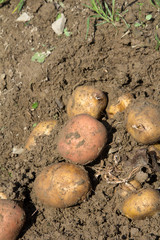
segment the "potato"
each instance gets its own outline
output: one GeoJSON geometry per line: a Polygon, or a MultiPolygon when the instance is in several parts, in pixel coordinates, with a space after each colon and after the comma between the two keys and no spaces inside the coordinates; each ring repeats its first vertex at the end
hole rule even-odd
{"type": "Polygon", "coordinates": [[[101,115],[101,113],[105,108],[107,103],[107,99],[104,93],[101,91],[92,86],[79,86],[81,87],[77,87],[69,99],[67,106],[67,113],[69,117],[72,117],[79,114],[85,113],[90,115],[98,119],[101,115]]]}
{"type": "Polygon", "coordinates": [[[37,176],[35,181],[34,184],[34,190],[37,197],[43,204],[53,207],[58,208],[63,208],[75,205],[82,202],[86,200],[91,190],[91,187],[90,180],[87,173],[82,166],[75,165],[70,163],[65,163],[61,162],[63,163],[57,163],[47,167],[37,176]]]}
{"type": "Polygon", "coordinates": [[[133,96],[129,93],[125,94],[118,98],[118,102],[119,103],[110,105],[108,109],[106,109],[107,114],[109,118],[113,118],[114,117],[116,113],[124,111],[129,105],[132,101],[133,100],[133,96]]]}
{"type": "Polygon", "coordinates": [[[125,183],[121,185],[121,189],[120,189],[119,193],[121,197],[125,197],[132,192],[134,192],[140,189],[141,187],[141,186],[140,182],[134,179],[132,180],[127,183],[125,183]]]}
{"type": "Polygon", "coordinates": [[[15,240],[19,234],[21,229],[22,228],[25,221],[25,213],[23,210],[18,204],[11,200],[1,199],[0,200],[0,240],[15,240]]]}
{"type": "Polygon", "coordinates": [[[127,130],[132,136],[136,141],[145,144],[151,144],[156,142],[160,140],[160,106],[154,103],[150,102],[136,101],[133,105],[129,107],[126,117],[126,126],[127,130]]]}
{"type": "Polygon", "coordinates": [[[55,120],[50,120],[46,121],[43,121],[37,124],[37,125],[33,130],[30,135],[26,143],[25,148],[25,149],[30,150],[36,145],[36,138],[40,136],[46,135],[50,135],[52,130],[54,129],[57,124],[57,121],[55,120]]]}
{"type": "Polygon", "coordinates": [[[67,123],[62,129],[59,135],[59,137],[57,147],[60,154],[63,158],[72,162],[80,164],[86,164],[90,162],[91,162],[97,158],[105,145],[107,141],[107,131],[104,125],[96,119],[87,114],[81,114],[75,116],[67,122],[67,123]]]}
{"type": "Polygon", "coordinates": [[[131,194],[124,202],[123,207],[123,211],[124,215],[131,219],[135,219],[133,220],[139,219],[143,219],[147,217],[151,217],[156,213],[160,211],[160,195],[158,191],[153,189],[147,188],[149,189],[144,189],[140,190],[136,193],[131,194]]]}

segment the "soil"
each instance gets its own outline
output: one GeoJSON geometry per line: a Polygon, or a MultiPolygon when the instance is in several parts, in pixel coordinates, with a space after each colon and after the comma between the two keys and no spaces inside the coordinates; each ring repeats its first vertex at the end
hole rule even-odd
{"type": "Polygon", "coordinates": [[[64,161],[57,151],[57,136],[62,126],[67,120],[66,105],[69,97],[75,88],[82,85],[91,85],[103,91],[108,98],[108,105],[114,103],[124,92],[133,94],[135,101],[140,98],[143,102],[148,99],[154,100],[159,103],[160,81],[160,57],[155,38],[155,34],[160,34],[160,16],[157,8],[151,5],[150,1],[116,1],[116,8],[126,11],[123,16],[130,27],[128,29],[122,18],[114,27],[110,22],[102,25],[95,25],[101,22],[90,17],[90,26],[88,36],[86,40],[87,18],[93,14],[84,4],[90,4],[90,1],[84,0],[78,1],[72,0],[64,1],[60,6],[59,1],[27,0],[21,12],[12,14],[12,12],[19,1],[13,0],[0,7],[0,142],[0,183],[1,191],[5,193],[8,198],[21,202],[26,213],[26,222],[19,236],[18,240],[91,240],[129,239],[154,240],[160,239],[159,214],[143,220],[131,220],[124,216],[122,209],[123,198],[120,193],[122,184],[115,183],[120,179],[127,179],[138,163],[141,167],[136,176],[144,187],[159,188],[159,172],[149,162],[146,152],[147,146],[137,143],[126,131],[124,118],[125,112],[119,113],[112,119],[108,119],[105,110],[101,119],[109,133],[109,140],[103,152],[92,164],[88,164],[85,168],[88,172],[92,183],[92,192],[87,201],[72,207],[61,209],[49,208],[38,202],[34,194],[33,185],[36,176],[44,167],[56,162],[64,161]],[[28,137],[36,124],[42,120],[58,119],[58,125],[49,136],[38,137],[36,147],[31,151],[25,151],[21,154],[17,154],[15,149],[23,148],[28,137]],[[57,36],[53,31],[51,27],[58,14],[63,12],[67,19],[66,28],[72,33],[69,37],[64,34],[57,36]],[[50,54],[43,63],[33,62],[31,57],[37,52],[46,52],[52,49],[50,54]],[[15,21],[23,11],[32,16],[30,21],[25,23],[15,21]],[[107,179],[109,169],[115,177],[114,179],[107,179]],[[152,18],[149,22],[144,17],[152,13],[152,18]],[[141,26],[135,27],[136,21],[141,21],[141,26]],[[38,103],[38,107],[33,108],[33,103],[38,103]],[[145,3],[139,10],[141,2],[145,3]],[[113,185],[108,181],[114,181],[113,185]]]}

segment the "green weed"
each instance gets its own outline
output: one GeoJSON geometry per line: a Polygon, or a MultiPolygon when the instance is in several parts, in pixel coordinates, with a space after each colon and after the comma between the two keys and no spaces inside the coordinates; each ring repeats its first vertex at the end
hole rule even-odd
{"type": "Polygon", "coordinates": [[[22,9],[25,3],[25,0],[20,0],[18,4],[13,11],[12,14],[16,12],[17,10],[18,14],[22,9]]]}
{"type": "Polygon", "coordinates": [[[4,3],[8,0],[0,0],[0,4],[4,3]]]}
{"type": "Polygon", "coordinates": [[[160,8],[160,0],[150,0],[151,4],[155,7],[160,8]]]}
{"type": "Polygon", "coordinates": [[[160,37],[159,39],[158,34],[156,34],[155,37],[156,42],[157,42],[155,50],[156,48],[157,52],[160,48],[160,37]]]}
{"type": "Polygon", "coordinates": [[[34,102],[32,105],[32,109],[37,109],[38,105],[39,105],[38,102],[34,102]]]}
{"type": "Polygon", "coordinates": [[[139,5],[138,14],[138,21],[133,25],[136,27],[141,27],[139,26],[145,27],[146,25],[146,21],[150,21],[152,19],[152,15],[150,14],[146,15],[145,20],[142,19],[142,8],[144,4],[145,3],[137,3],[138,7],[139,5]]]}
{"type": "Polygon", "coordinates": [[[0,6],[3,6],[4,3],[8,3],[10,1],[8,0],[0,0],[0,6]]]}
{"type": "Polygon", "coordinates": [[[106,23],[111,23],[115,28],[116,26],[116,22],[119,22],[121,18],[123,20],[127,27],[128,28],[131,26],[128,24],[127,23],[123,17],[123,14],[127,12],[126,11],[121,13],[119,9],[116,9],[115,4],[116,3],[115,0],[112,0],[112,5],[110,6],[104,1],[103,0],[101,5],[101,2],[98,0],[90,0],[91,2],[91,6],[87,5],[84,5],[88,8],[95,13],[87,18],[87,29],[86,38],[87,38],[89,30],[90,20],[90,18],[93,18],[97,20],[101,20],[102,21],[100,24],[96,24],[98,25],[106,23]]]}
{"type": "Polygon", "coordinates": [[[34,123],[32,126],[33,128],[37,126],[37,123],[34,123]]]}
{"type": "Polygon", "coordinates": [[[67,26],[65,29],[64,27],[64,32],[65,36],[70,37],[72,34],[72,32],[68,31],[67,26]]]}

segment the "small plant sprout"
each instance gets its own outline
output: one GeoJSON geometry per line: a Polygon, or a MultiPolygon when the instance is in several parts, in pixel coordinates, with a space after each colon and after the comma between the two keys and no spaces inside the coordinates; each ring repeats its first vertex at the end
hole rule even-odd
{"type": "Polygon", "coordinates": [[[64,32],[65,36],[69,37],[70,36],[72,35],[72,32],[68,31],[67,26],[65,29],[64,27],[64,32]]]}
{"type": "Polygon", "coordinates": [[[5,2],[9,2],[9,0],[0,0],[0,4],[4,4],[5,2]]]}
{"type": "MultiPolygon", "coordinates": [[[[53,47],[49,49],[45,52],[37,52],[32,56],[31,61],[34,62],[43,63],[45,60],[51,53],[55,48],[56,47],[53,47]]],[[[33,50],[35,49],[30,49],[33,50]]]]}
{"type": "Polygon", "coordinates": [[[34,123],[32,126],[33,128],[37,126],[37,123],[34,123]]]}
{"type": "Polygon", "coordinates": [[[110,7],[104,0],[102,4],[101,4],[99,0],[90,0],[91,2],[91,6],[88,5],[84,5],[88,8],[94,12],[95,14],[92,15],[87,18],[87,29],[86,38],[87,38],[89,30],[90,18],[95,18],[93,19],[101,20],[102,22],[96,25],[98,25],[106,23],[110,23],[115,27],[116,27],[116,23],[120,21],[121,18],[129,29],[130,26],[125,20],[123,16],[127,11],[121,12],[120,14],[120,10],[115,8],[116,1],[114,0],[112,0],[112,4],[110,7]]]}
{"type": "Polygon", "coordinates": [[[18,14],[22,9],[25,3],[25,0],[20,0],[18,4],[13,11],[12,14],[16,12],[17,10],[18,14]]]}
{"type": "Polygon", "coordinates": [[[34,109],[35,110],[38,106],[38,102],[34,102],[32,105],[32,109],[34,109]]]}
{"type": "Polygon", "coordinates": [[[160,0],[150,0],[150,1],[152,5],[160,10],[160,0]]]}
{"type": "Polygon", "coordinates": [[[145,4],[143,3],[137,3],[137,4],[139,7],[138,12],[139,10],[138,15],[138,21],[133,25],[136,27],[141,27],[139,26],[145,27],[146,21],[150,21],[152,18],[152,14],[150,14],[146,15],[145,20],[142,20],[142,6],[145,4]]]}
{"type": "Polygon", "coordinates": [[[156,48],[157,52],[160,48],[160,39],[157,33],[155,36],[156,43],[157,42],[155,50],[156,48]]]}

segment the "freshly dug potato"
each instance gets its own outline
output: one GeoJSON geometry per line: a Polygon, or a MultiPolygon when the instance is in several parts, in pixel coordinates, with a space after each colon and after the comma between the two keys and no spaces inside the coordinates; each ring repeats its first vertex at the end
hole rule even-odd
{"type": "Polygon", "coordinates": [[[59,163],[46,167],[36,178],[36,179],[34,183],[34,190],[37,197],[43,204],[53,207],[58,208],[63,208],[75,205],[82,202],[86,200],[91,190],[91,187],[90,180],[87,173],[82,166],[75,165],[70,163],[59,163]]]}
{"type": "Polygon", "coordinates": [[[160,140],[160,106],[154,103],[147,101],[149,102],[138,101],[140,102],[136,102],[131,106],[129,107],[126,118],[126,126],[127,130],[132,136],[136,141],[145,144],[151,144],[156,142],[160,140]]]}
{"type": "Polygon", "coordinates": [[[128,93],[126,94],[125,94],[118,98],[118,102],[117,104],[109,105],[111,106],[107,109],[106,110],[107,114],[109,118],[113,118],[114,117],[116,113],[124,111],[132,101],[133,99],[133,98],[132,94],[128,93]]]}
{"type": "Polygon", "coordinates": [[[25,214],[22,208],[18,206],[18,204],[13,201],[4,199],[0,199],[0,240],[15,240],[19,234],[21,229],[22,228],[25,221],[25,214]]]}
{"type": "Polygon", "coordinates": [[[37,125],[33,130],[30,135],[26,143],[25,148],[25,149],[30,150],[36,145],[36,138],[40,136],[46,135],[50,135],[52,130],[54,129],[57,123],[57,121],[55,120],[51,120],[47,121],[43,121],[37,124],[37,125]]]}
{"type": "Polygon", "coordinates": [[[124,215],[131,219],[135,219],[133,220],[139,219],[143,219],[147,217],[151,217],[156,213],[160,211],[160,195],[158,191],[153,189],[147,188],[149,189],[143,189],[139,191],[136,193],[131,194],[124,202],[123,207],[123,211],[124,215]]]}
{"type": "Polygon", "coordinates": [[[69,99],[67,106],[67,113],[69,117],[72,117],[76,115],[81,114],[83,113],[88,114],[98,119],[101,115],[101,113],[105,108],[107,103],[107,99],[104,93],[100,90],[99,90],[92,86],[81,86],[76,88],[69,99]]]}
{"type": "Polygon", "coordinates": [[[67,123],[62,129],[59,135],[58,144],[57,143],[58,150],[61,156],[65,159],[75,163],[82,164],[82,165],[91,162],[96,159],[102,150],[105,145],[107,141],[107,131],[105,127],[101,122],[87,114],[79,114],[81,115],[77,115],[68,121],[67,123]]]}
{"type": "Polygon", "coordinates": [[[122,184],[121,186],[121,190],[119,192],[120,196],[125,197],[129,194],[138,190],[142,187],[141,186],[140,182],[134,179],[132,180],[127,183],[122,184]]]}

